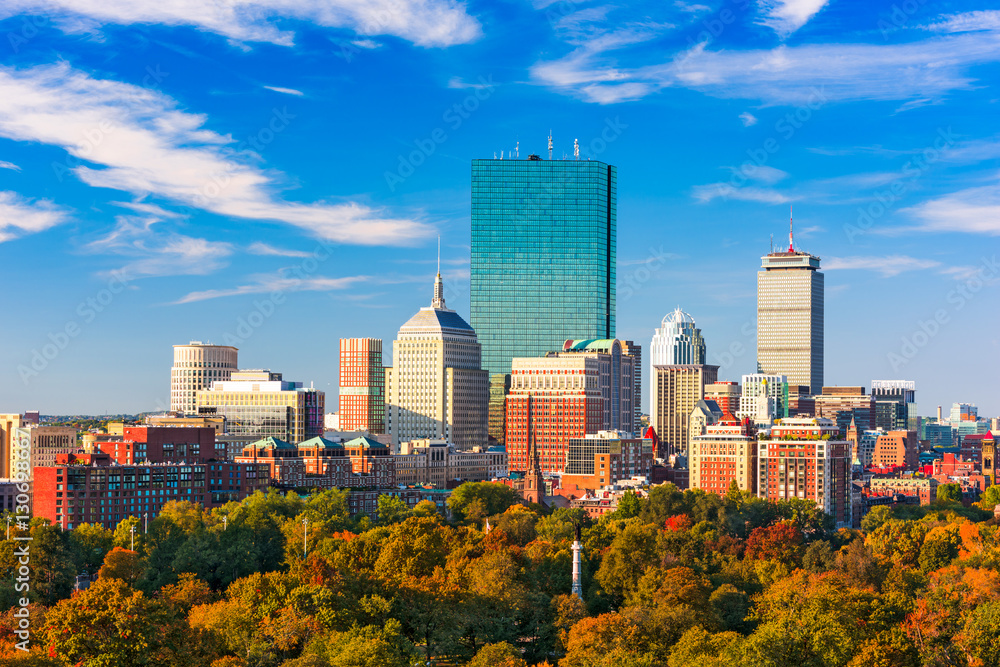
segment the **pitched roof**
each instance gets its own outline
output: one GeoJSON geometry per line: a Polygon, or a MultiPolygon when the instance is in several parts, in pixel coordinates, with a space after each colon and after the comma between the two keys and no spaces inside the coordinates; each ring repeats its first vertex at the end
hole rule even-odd
{"type": "Polygon", "coordinates": [[[259,449],[273,448],[276,449],[296,449],[296,447],[288,442],[274,437],[270,436],[251,443],[247,446],[259,449]]]}
{"type": "Polygon", "coordinates": [[[380,448],[385,448],[388,446],[371,438],[360,436],[348,441],[343,444],[344,447],[380,448]]]}
{"type": "Polygon", "coordinates": [[[324,449],[344,449],[344,444],[336,442],[318,436],[302,442],[298,444],[298,448],[309,447],[318,447],[324,449]]]}

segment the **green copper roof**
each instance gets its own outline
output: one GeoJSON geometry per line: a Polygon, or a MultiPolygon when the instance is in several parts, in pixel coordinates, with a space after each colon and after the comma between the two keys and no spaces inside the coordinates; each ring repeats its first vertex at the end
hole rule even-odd
{"type": "Polygon", "coordinates": [[[296,449],[295,446],[283,440],[273,437],[267,437],[249,444],[248,446],[260,449],[272,448],[277,449],[296,449]]]}
{"type": "Polygon", "coordinates": [[[565,351],[586,351],[609,352],[616,339],[591,339],[589,340],[569,340],[564,348],[565,351]]]}
{"type": "Polygon", "coordinates": [[[299,448],[308,447],[317,447],[325,449],[343,449],[345,445],[320,437],[315,437],[297,444],[299,448]]]}
{"type": "Polygon", "coordinates": [[[350,440],[344,443],[344,447],[382,448],[386,448],[387,445],[361,435],[360,437],[350,440]]]}

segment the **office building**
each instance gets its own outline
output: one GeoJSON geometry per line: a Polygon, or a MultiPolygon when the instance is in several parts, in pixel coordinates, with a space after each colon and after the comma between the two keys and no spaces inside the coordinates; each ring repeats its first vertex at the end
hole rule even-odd
{"type": "Polygon", "coordinates": [[[229,380],[232,373],[238,369],[238,349],[234,347],[206,344],[199,341],[192,341],[186,345],[173,345],[174,362],[171,371],[170,402],[170,411],[186,415],[196,413],[196,400],[197,392],[211,386],[212,382],[229,380]]]}
{"type": "Polygon", "coordinates": [[[715,401],[702,399],[697,402],[691,414],[689,421],[689,439],[705,433],[708,426],[717,424],[724,419],[734,420],[732,413],[723,411],[715,401]]]}
{"type": "Polygon", "coordinates": [[[734,479],[743,491],[756,493],[757,469],[757,444],[749,420],[734,420],[730,418],[706,427],[704,434],[692,436],[687,463],[690,471],[690,488],[699,489],[725,496],[734,479]]]}
{"type": "Polygon", "coordinates": [[[534,358],[516,358],[512,360],[511,388],[506,400],[506,445],[512,470],[525,471],[529,463],[529,445],[532,437],[536,438],[540,465],[543,472],[563,471],[569,438],[581,438],[590,433],[614,430],[631,434],[634,422],[634,361],[623,342],[616,339],[604,340],[566,340],[561,351],[534,358]]]}
{"type": "Polygon", "coordinates": [[[58,454],[53,465],[38,467],[35,471],[33,512],[35,516],[48,519],[54,524],[69,531],[83,523],[97,524],[112,530],[123,520],[131,516],[152,520],[157,517],[166,503],[172,501],[188,501],[201,504],[207,511],[231,501],[240,501],[258,490],[266,490],[270,483],[266,467],[252,464],[222,463],[119,465],[103,452],[92,453],[58,454]]]}
{"type": "Polygon", "coordinates": [[[900,380],[871,381],[871,394],[875,402],[875,427],[887,430],[917,430],[917,407],[915,401],[915,382],[900,380]]]}
{"type": "Polygon", "coordinates": [[[506,417],[505,412],[505,401],[510,388],[510,374],[495,374],[490,377],[489,398],[488,433],[490,446],[505,446],[506,417]]]}
{"type": "Polygon", "coordinates": [[[401,445],[400,453],[394,455],[396,484],[415,485],[432,485],[438,488],[453,488],[465,481],[476,482],[508,477],[508,468],[506,451],[502,447],[476,448],[469,450],[460,450],[454,445],[443,440],[412,440],[401,445]]]}
{"type": "Polygon", "coordinates": [[[839,439],[839,428],[831,419],[795,417],[783,419],[774,425],[769,436],[760,435],[758,446],[758,496],[772,500],[805,499],[814,501],[820,509],[832,516],[838,529],[851,526],[852,516],[851,453],[848,441],[839,439]]]}
{"type": "Polygon", "coordinates": [[[686,455],[690,436],[690,417],[697,403],[703,399],[706,386],[718,382],[718,366],[708,365],[673,365],[661,366],[653,365],[650,382],[653,389],[651,398],[650,423],[660,439],[660,451],[656,455],[662,459],[674,454],[686,455]]]}
{"type": "Polygon", "coordinates": [[[624,480],[640,477],[650,480],[654,457],[653,444],[650,439],[634,438],[617,431],[600,431],[581,437],[570,438],[568,442],[566,467],[561,481],[563,488],[578,487],[592,492],[624,480]]]}
{"type": "Polygon", "coordinates": [[[748,417],[756,423],[769,426],[770,420],[788,417],[789,393],[789,385],[787,379],[784,375],[770,375],[758,373],[742,375],[740,402],[739,411],[733,414],[740,419],[748,417]],[[766,401],[759,397],[766,397],[766,401]]]}
{"type": "Polygon", "coordinates": [[[382,353],[382,340],[373,338],[340,338],[339,390],[339,429],[346,431],[362,431],[370,433],[385,433],[385,377],[382,353]]]}
{"type": "Polygon", "coordinates": [[[811,416],[815,414],[815,401],[811,393],[810,387],[806,385],[798,385],[788,384],[788,401],[787,416],[811,416]]]}
{"type": "Polygon", "coordinates": [[[16,412],[11,414],[0,414],[0,445],[2,445],[2,449],[0,449],[0,478],[8,479],[12,477],[11,460],[15,442],[14,435],[14,431],[22,426],[22,416],[16,412]]]}
{"type": "Polygon", "coordinates": [[[126,465],[148,463],[203,463],[211,461],[227,461],[228,457],[225,444],[217,442],[218,433],[213,427],[125,426],[121,436],[105,440],[95,441],[95,447],[112,458],[117,464],[126,465]]]}
{"type": "Polygon", "coordinates": [[[431,306],[422,308],[401,327],[393,344],[393,366],[386,369],[387,399],[387,428],[394,450],[403,442],[418,439],[444,439],[463,449],[488,443],[489,373],[481,368],[481,348],[475,331],[453,310],[446,308],[442,276],[437,272],[431,306]]]}
{"type": "MultiPolygon", "coordinates": [[[[28,463],[29,476],[34,468],[42,466],[51,466],[55,465],[57,455],[77,452],[80,448],[77,429],[73,427],[57,426],[43,426],[29,425],[14,429],[13,440],[27,443],[28,463]]],[[[18,468],[17,461],[23,459],[24,448],[15,446],[11,451],[10,470],[15,472],[18,468]]]]}
{"type": "Polygon", "coordinates": [[[706,385],[704,397],[706,401],[712,401],[716,403],[722,412],[731,414],[735,416],[739,412],[740,408],[741,387],[739,383],[730,381],[721,381],[706,385]]]}
{"type": "Polygon", "coordinates": [[[694,317],[678,308],[663,317],[660,328],[655,329],[650,346],[650,365],[703,365],[706,361],[706,345],[700,329],[696,328],[694,317]]]}
{"type": "Polygon", "coordinates": [[[324,434],[325,392],[311,388],[304,388],[301,382],[283,381],[282,374],[265,370],[242,370],[233,372],[230,380],[212,382],[210,388],[199,390],[196,395],[196,408],[198,416],[225,417],[228,434],[260,438],[273,437],[295,443],[324,434]]]}
{"type": "Polygon", "coordinates": [[[762,257],[762,269],[757,276],[757,358],[758,372],[769,375],[784,375],[791,385],[808,385],[812,394],[819,394],[823,384],[824,344],[824,277],[820,270],[820,258],[794,249],[790,225],[788,252],[774,252],[762,257]]]}
{"type": "Polygon", "coordinates": [[[866,395],[864,386],[834,386],[822,388],[822,394],[813,397],[815,405],[815,416],[833,420],[844,436],[853,418],[858,429],[875,429],[875,401],[873,396],[866,395]]]}
{"type": "Polygon", "coordinates": [[[622,342],[623,353],[631,357],[633,361],[633,409],[634,413],[633,426],[630,430],[634,433],[638,434],[641,429],[643,379],[643,364],[642,347],[632,341],[626,340],[622,342]]]}
{"type": "Polygon", "coordinates": [[[954,425],[959,422],[968,421],[974,422],[978,420],[978,409],[975,404],[963,403],[953,403],[950,410],[948,421],[954,425]]]}
{"type": "Polygon", "coordinates": [[[872,455],[872,466],[882,468],[902,468],[908,471],[915,471],[919,464],[919,443],[914,431],[898,430],[879,434],[872,455]]]}
{"type": "Polygon", "coordinates": [[[512,358],[540,357],[560,347],[565,339],[610,339],[615,337],[616,288],[616,168],[598,161],[542,160],[532,155],[528,160],[474,160],[472,164],[471,261],[471,322],[482,346],[482,367],[490,374],[510,374],[512,358]]]}

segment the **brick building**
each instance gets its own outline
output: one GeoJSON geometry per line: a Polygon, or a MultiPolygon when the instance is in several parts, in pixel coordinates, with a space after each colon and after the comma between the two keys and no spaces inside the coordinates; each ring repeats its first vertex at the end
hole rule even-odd
{"type": "Polygon", "coordinates": [[[743,491],[756,492],[757,472],[757,444],[749,419],[745,418],[742,422],[735,419],[731,418],[706,427],[706,434],[692,437],[688,459],[690,474],[690,487],[725,495],[734,479],[743,491]]]}
{"type": "Polygon", "coordinates": [[[871,456],[871,465],[882,468],[901,468],[912,471],[917,469],[919,465],[919,444],[916,431],[891,431],[879,434],[877,438],[874,450],[871,456]]]}
{"type": "Polygon", "coordinates": [[[652,439],[630,438],[616,431],[601,431],[595,434],[589,434],[582,438],[571,438],[568,445],[566,466],[562,478],[562,485],[568,487],[576,486],[581,489],[594,490],[635,477],[651,478],[654,456],[652,439]]]}
{"type": "Polygon", "coordinates": [[[145,462],[162,463],[204,463],[210,461],[222,461],[228,458],[224,443],[216,444],[217,430],[213,427],[149,426],[124,426],[121,439],[94,442],[94,446],[120,464],[132,464],[145,462]]]}

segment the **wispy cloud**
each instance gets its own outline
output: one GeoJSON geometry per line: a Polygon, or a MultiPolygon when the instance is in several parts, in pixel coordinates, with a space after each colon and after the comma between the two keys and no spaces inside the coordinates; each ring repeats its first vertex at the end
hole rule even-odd
{"type": "Polygon", "coordinates": [[[746,111],[739,114],[739,118],[741,121],[744,127],[749,127],[757,124],[758,120],[754,115],[746,111]]]}
{"type": "Polygon", "coordinates": [[[936,268],[941,266],[940,262],[933,260],[920,259],[902,255],[892,255],[888,256],[869,256],[831,257],[824,260],[824,270],[866,270],[880,273],[884,277],[893,277],[904,272],[936,268]]]}
{"type": "Polygon", "coordinates": [[[901,231],[948,232],[964,232],[996,236],[1000,235],[1000,184],[969,188],[930,200],[902,211],[911,215],[919,221],[917,225],[901,231]]]}
{"type": "Polygon", "coordinates": [[[365,276],[342,277],[338,278],[319,276],[301,278],[288,276],[286,269],[273,274],[263,274],[251,276],[251,282],[232,288],[214,289],[192,292],[173,303],[183,304],[227,297],[276,292],[325,291],[341,290],[370,279],[365,276]]]}
{"type": "Polygon", "coordinates": [[[180,275],[206,275],[226,266],[234,248],[231,244],[187,236],[163,228],[162,220],[156,217],[123,215],[117,217],[115,227],[110,233],[83,246],[83,252],[129,258],[125,265],[115,270],[131,277],[158,277],[180,275]]]}
{"type": "Polygon", "coordinates": [[[0,18],[36,14],[52,18],[57,25],[66,32],[92,31],[102,25],[159,24],[169,26],[190,26],[240,42],[265,42],[288,46],[294,44],[294,33],[279,28],[283,19],[297,19],[328,28],[345,28],[364,36],[393,35],[425,47],[444,47],[473,41],[481,35],[481,27],[478,21],[467,13],[465,4],[456,0],[268,0],[235,0],[199,2],[184,0],[162,0],[138,2],[134,0],[6,0],[0,7],[0,18]]]}
{"type": "Polygon", "coordinates": [[[13,163],[6,161],[0,160],[0,169],[5,169],[12,170],[20,172],[21,168],[17,165],[13,163]]]}
{"type": "Polygon", "coordinates": [[[1000,10],[987,10],[954,14],[943,18],[926,26],[926,29],[940,32],[955,33],[960,32],[979,31],[1000,30],[1000,10]]]}
{"type": "Polygon", "coordinates": [[[251,244],[247,249],[249,253],[257,255],[303,258],[308,257],[312,254],[306,251],[300,251],[278,248],[259,241],[251,244]]]}
{"type": "Polygon", "coordinates": [[[760,23],[769,27],[782,36],[790,35],[802,27],[827,4],[828,0],[758,0],[762,16],[760,23]]]}
{"type": "MultiPolygon", "coordinates": [[[[189,206],[236,218],[285,222],[327,240],[370,245],[408,244],[430,235],[431,231],[423,222],[387,216],[380,210],[355,202],[305,203],[283,201],[275,195],[280,174],[257,167],[260,158],[248,152],[236,153],[232,138],[204,128],[207,117],[179,110],[174,100],[158,92],[114,81],[95,79],[62,63],[23,70],[0,67],[0,137],[59,146],[84,163],[67,170],[89,185],[132,193],[139,197],[151,194],[189,206]]],[[[295,122],[289,115],[282,122],[295,122]]]]}
{"type": "Polygon", "coordinates": [[[795,198],[772,189],[749,186],[737,187],[729,183],[718,182],[709,184],[694,186],[692,194],[697,201],[707,203],[717,198],[775,204],[788,203],[795,198]]]}
{"type": "Polygon", "coordinates": [[[41,232],[68,221],[68,211],[48,200],[33,200],[10,191],[0,191],[0,243],[8,241],[30,234],[41,232]]]}
{"type": "Polygon", "coordinates": [[[295,89],[273,86],[269,86],[265,85],[264,88],[272,91],[280,93],[299,97],[304,96],[303,92],[295,89]]]}

